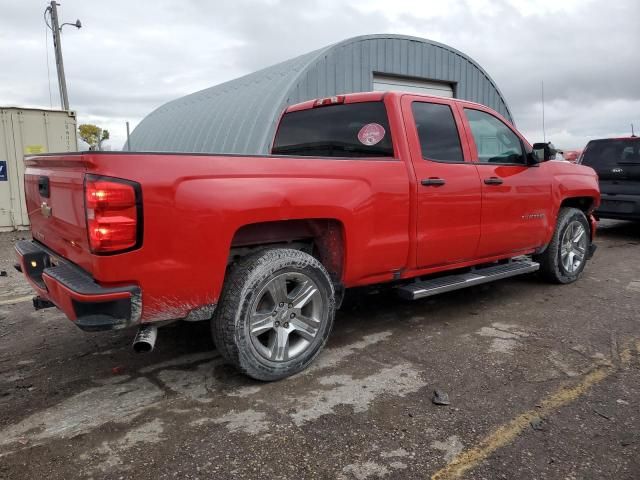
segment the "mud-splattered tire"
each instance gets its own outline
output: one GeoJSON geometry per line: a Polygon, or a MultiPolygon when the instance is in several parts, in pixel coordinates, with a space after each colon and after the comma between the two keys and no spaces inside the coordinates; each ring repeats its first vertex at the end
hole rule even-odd
{"type": "Polygon", "coordinates": [[[590,245],[590,228],[588,220],[583,212],[575,208],[562,208],[559,213],[555,230],[551,241],[544,252],[538,255],[534,255],[533,259],[540,263],[540,274],[542,278],[553,283],[566,284],[576,281],[584,269],[587,262],[590,245]]]}
{"type": "Polygon", "coordinates": [[[321,263],[313,257],[301,251],[289,249],[265,249],[245,258],[230,268],[216,312],[211,322],[213,338],[217,348],[225,359],[245,374],[255,379],[267,381],[277,380],[294,374],[306,368],[324,347],[333,325],[335,310],[335,292],[329,275],[321,263]]]}

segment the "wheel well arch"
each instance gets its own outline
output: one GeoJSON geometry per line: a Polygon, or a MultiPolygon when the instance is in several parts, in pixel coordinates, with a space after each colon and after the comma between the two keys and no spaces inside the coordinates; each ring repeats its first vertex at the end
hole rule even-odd
{"type": "Polygon", "coordinates": [[[580,196],[578,197],[572,197],[566,198],[561,202],[560,209],[564,207],[570,207],[578,209],[582,211],[587,217],[587,222],[589,225],[589,229],[592,241],[595,233],[595,226],[589,219],[596,206],[594,198],[589,196],[580,196]]]}
{"type": "Polygon", "coordinates": [[[581,210],[586,214],[590,214],[594,206],[594,198],[589,196],[581,196],[579,197],[571,197],[563,199],[561,203],[560,208],[567,207],[572,207],[581,210]]]}
{"type": "MultiPolygon", "coordinates": [[[[586,215],[588,219],[595,207],[595,199],[590,196],[577,196],[573,197],[569,197],[562,199],[558,208],[554,213],[553,223],[550,227],[548,234],[547,241],[544,246],[540,247],[535,253],[540,254],[546,250],[552,238],[554,230],[556,227],[558,219],[561,209],[567,207],[579,209],[586,215]]],[[[594,234],[593,226],[589,220],[589,226],[592,238],[594,234]]]]}
{"type": "Polygon", "coordinates": [[[232,239],[228,263],[233,263],[238,259],[265,247],[282,247],[298,249],[307,252],[319,260],[328,271],[334,283],[340,284],[342,279],[345,255],[345,237],[344,226],[340,220],[324,218],[322,219],[301,219],[269,221],[249,224],[240,227],[235,233],[232,239]]]}

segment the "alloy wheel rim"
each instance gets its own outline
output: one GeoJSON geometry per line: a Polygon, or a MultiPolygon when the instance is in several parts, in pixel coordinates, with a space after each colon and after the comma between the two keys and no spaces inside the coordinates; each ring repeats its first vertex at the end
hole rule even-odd
{"type": "Polygon", "coordinates": [[[581,222],[575,220],[568,225],[563,234],[561,241],[561,250],[560,255],[563,268],[569,273],[574,273],[579,270],[583,263],[587,252],[587,239],[586,230],[581,222]]]}
{"type": "Polygon", "coordinates": [[[251,341],[255,349],[263,358],[275,362],[285,362],[300,356],[312,346],[319,333],[324,315],[325,305],[317,284],[307,275],[297,272],[286,272],[273,277],[261,288],[250,309],[249,330],[251,341]]]}

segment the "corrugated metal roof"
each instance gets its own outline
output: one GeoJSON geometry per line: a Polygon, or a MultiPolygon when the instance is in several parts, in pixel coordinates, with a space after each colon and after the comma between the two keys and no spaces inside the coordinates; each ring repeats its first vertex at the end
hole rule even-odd
{"type": "Polygon", "coordinates": [[[174,100],[160,107],[144,118],[131,134],[131,150],[259,154],[268,152],[280,113],[286,106],[310,99],[338,94],[372,90],[373,72],[454,83],[455,97],[485,104],[512,120],[507,104],[492,79],[477,63],[462,53],[446,45],[416,37],[383,34],[355,37],[300,56],[239,78],[174,100]]]}

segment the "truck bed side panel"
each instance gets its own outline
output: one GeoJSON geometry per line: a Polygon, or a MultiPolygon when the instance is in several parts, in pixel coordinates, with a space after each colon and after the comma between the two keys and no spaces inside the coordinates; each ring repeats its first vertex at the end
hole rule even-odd
{"type": "MultiPolygon", "coordinates": [[[[54,234],[49,247],[86,269],[103,287],[134,283],[141,286],[143,305],[142,322],[184,317],[193,309],[217,302],[226,272],[229,251],[234,235],[242,226],[254,223],[298,219],[335,219],[343,225],[345,240],[345,265],[342,281],[348,286],[369,283],[380,276],[391,280],[394,271],[406,267],[409,247],[409,185],[405,163],[398,160],[363,159],[351,160],[337,159],[148,154],[88,154],[86,160],[92,173],[136,181],[142,185],[144,236],[141,248],[126,253],[107,256],[89,255],[86,250],[86,240],[82,240],[82,250],[74,255],[64,232],[68,226],[77,242],[87,233],[78,225],[83,218],[81,184],[73,180],[74,204],[78,210],[70,209],[64,228],[43,231],[45,235],[54,234]]],[[[37,209],[37,186],[29,193],[31,208],[37,209]]]]}

